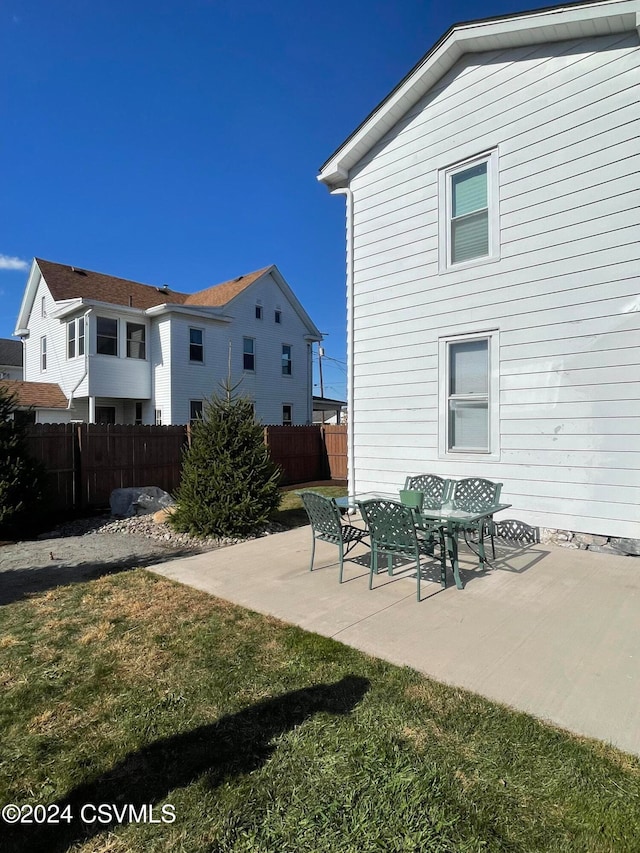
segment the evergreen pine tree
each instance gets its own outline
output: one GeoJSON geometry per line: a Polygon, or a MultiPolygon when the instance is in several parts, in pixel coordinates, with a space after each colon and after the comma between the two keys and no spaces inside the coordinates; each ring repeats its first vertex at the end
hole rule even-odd
{"type": "Polygon", "coordinates": [[[44,471],[41,465],[28,456],[24,426],[13,418],[18,408],[15,396],[8,391],[6,386],[0,386],[0,530],[8,530],[25,522],[27,518],[32,521],[32,514],[41,502],[44,479],[44,471]]]}
{"type": "Polygon", "coordinates": [[[263,438],[263,428],[255,421],[251,402],[245,398],[234,396],[232,387],[226,382],[223,395],[213,395],[203,408],[203,416],[193,424],[191,445],[184,454],[181,482],[176,495],[177,507],[170,521],[177,530],[207,537],[241,537],[259,532],[280,504],[279,484],[281,472],[271,459],[263,438]]]}

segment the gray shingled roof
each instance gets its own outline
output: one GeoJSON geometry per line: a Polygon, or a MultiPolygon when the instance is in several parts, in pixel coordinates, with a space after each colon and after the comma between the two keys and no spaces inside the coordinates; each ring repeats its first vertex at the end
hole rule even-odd
{"type": "Polygon", "coordinates": [[[4,339],[0,338],[0,365],[9,365],[18,367],[22,367],[23,363],[23,346],[21,341],[9,339],[4,339]]]}

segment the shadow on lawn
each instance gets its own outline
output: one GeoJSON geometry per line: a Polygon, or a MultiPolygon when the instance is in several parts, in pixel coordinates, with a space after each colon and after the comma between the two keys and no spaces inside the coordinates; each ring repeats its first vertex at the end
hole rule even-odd
{"type": "MultiPolygon", "coordinates": [[[[78,786],[55,804],[61,811],[70,806],[73,823],[35,827],[12,828],[1,849],[10,853],[62,853],[73,843],[84,842],[104,831],[129,822],[127,818],[117,823],[81,822],[80,813],[85,804],[105,804],[132,805],[138,813],[146,805],[148,816],[151,805],[161,802],[174,788],[186,786],[204,775],[210,787],[215,788],[227,779],[254,771],[262,766],[274,752],[273,739],[301,724],[316,713],[349,714],[362,699],[370,687],[368,679],[357,676],[347,676],[334,684],[321,684],[291,692],[253,705],[235,714],[223,717],[218,722],[154,742],[127,756],[108,772],[90,782],[78,786]]],[[[156,806],[152,812],[156,822],[162,818],[161,807],[156,806]]],[[[85,813],[91,820],[97,812],[90,808],[85,813]]],[[[179,813],[174,824],[179,827],[181,819],[179,813]]]]}
{"type": "Polygon", "coordinates": [[[194,549],[178,549],[169,551],[154,551],[147,554],[132,554],[123,558],[104,560],[90,560],[65,564],[64,560],[53,560],[50,566],[36,566],[0,571],[0,606],[11,604],[22,600],[33,594],[40,593],[61,586],[90,581],[105,575],[116,574],[136,568],[144,568],[195,553],[194,549]]]}

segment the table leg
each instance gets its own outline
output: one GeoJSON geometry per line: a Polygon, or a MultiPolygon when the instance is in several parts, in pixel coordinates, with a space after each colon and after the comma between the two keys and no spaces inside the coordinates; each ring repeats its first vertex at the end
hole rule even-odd
{"type": "Polygon", "coordinates": [[[455,582],[458,589],[463,589],[463,585],[459,573],[458,549],[457,534],[457,530],[450,525],[448,525],[446,534],[447,542],[447,548],[451,560],[455,582]]]}

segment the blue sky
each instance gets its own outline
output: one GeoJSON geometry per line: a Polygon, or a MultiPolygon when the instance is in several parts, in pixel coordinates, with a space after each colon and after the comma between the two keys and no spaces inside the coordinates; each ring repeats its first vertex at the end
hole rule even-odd
{"type": "Polygon", "coordinates": [[[406,0],[327,0],[323,4],[270,0],[2,0],[0,14],[0,338],[12,335],[32,256],[36,256],[189,293],[275,262],[320,330],[325,333],[324,390],[327,397],[345,395],[345,266],[344,197],[333,197],[316,181],[317,169],[453,23],[521,11],[544,3],[489,0],[485,3],[406,0]]]}

